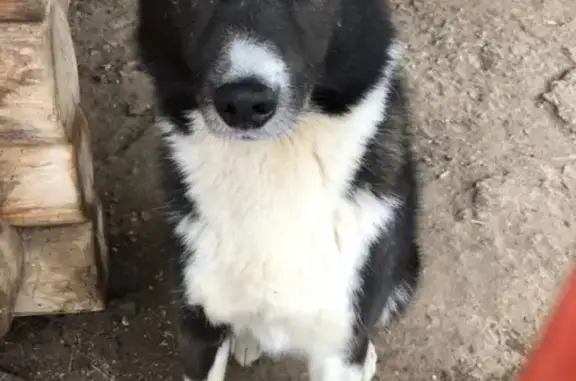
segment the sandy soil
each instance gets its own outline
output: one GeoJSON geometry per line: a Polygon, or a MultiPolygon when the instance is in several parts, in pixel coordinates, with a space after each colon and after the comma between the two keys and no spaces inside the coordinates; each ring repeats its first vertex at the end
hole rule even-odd
{"type": "MultiPolygon", "coordinates": [[[[383,332],[377,342],[381,361],[379,374],[380,380],[417,381],[510,381],[536,337],[548,309],[573,262],[576,251],[576,11],[573,0],[434,0],[395,0],[396,17],[407,47],[405,66],[411,84],[418,149],[425,191],[422,231],[426,265],[423,288],[405,320],[390,332],[383,332]]],[[[167,267],[171,259],[164,251],[158,224],[160,216],[154,166],[150,159],[154,148],[150,85],[134,57],[132,35],[136,0],[76,0],[70,12],[80,67],[83,103],[93,129],[98,187],[107,208],[113,254],[109,309],[103,313],[78,316],[25,318],[17,320],[12,331],[0,345],[0,367],[30,380],[101,381],[180,380],[180,370],[176,362],[171,319],[167,312],[167,267]]],[[[244,370],[232,364],[229,380],[305,380],[301,363],[285,360],[264,360],[252,369],[244,370]]]]}

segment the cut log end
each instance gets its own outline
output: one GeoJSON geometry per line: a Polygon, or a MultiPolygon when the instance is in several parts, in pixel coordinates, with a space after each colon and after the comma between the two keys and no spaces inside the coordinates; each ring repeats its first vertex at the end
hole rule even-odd
{"type": "Polygon", "coordinates": [[[107,249],[104,237],[101,207],[95,202],[90,222],[42,228],[20,228],[26,249],[26,260],[24,266],[24,278],[15,307],[15,315],[31,315],[64,314],[99,311],[103,310],[105,306],[104,290],[107,270],[107,249]]]}

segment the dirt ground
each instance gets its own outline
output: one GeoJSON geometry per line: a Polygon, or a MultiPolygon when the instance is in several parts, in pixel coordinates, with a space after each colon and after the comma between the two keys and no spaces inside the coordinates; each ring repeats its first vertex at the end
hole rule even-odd
{"type": "MultiPolygon", "coordinates": [[[[413,381],[510,381],[534,340],[560,286],[571,267],[576,251],[576,7],[573,0],[395,0],[396,18],[407,48],[404,64],[411,85],[416,135],[424,187],[422,238],[426,264],[422,291],[405,319],[390,332],[382,332],[377,341],[381,362],[378,376],[382,380],[413,381]]],[[[30,380],[99,381],[180,380],[168,303],[167,267],[172,259],[164,249],[159,228],[160,208],[152,159],[154,147],[150,85],[134,57],[132,37],[136,0],[75,0],[70,12],[78,56],[83,101],[93,131],[98,187],[107,208],[111,249],[110,306],[106,312],[79,316],[18,318],[11,332],[0,345],[0,368],[30,380]]],[[[263,360],[252,369],[243,370],[232,362],[228,380],[305,380],[303,364],[288,360],[263,360]]]]}

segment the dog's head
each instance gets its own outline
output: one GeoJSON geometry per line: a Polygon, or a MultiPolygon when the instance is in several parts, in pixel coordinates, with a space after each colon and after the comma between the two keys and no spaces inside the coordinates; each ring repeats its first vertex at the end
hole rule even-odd
{"type": "MultiPolygon", "coordinates": [[[[263,139],[277,137],[290,131],[299,112],[308,105],[321,76],[326,76],[328,54],[347,61],[346,53],[331,45],[345,18],[351,18],[342,11],[344,1],[355,4],[347,0],[140,0],[139,46],[149,66],[167,108],[181,107],[193,112],[212,133],[240,139],[263,139]]],[[[354,31],[350,31],[349,45],[366,43],[354,40],[354,31]]],[[[359,68],[346,67],[346,63],[342,62],[344,70],[352,71],[359,68]]],[[[379,48],[384,52],[385,41],[378,41],[379,48]]],[[[364,8],[372,1],[359,1],[364,8]]]]}

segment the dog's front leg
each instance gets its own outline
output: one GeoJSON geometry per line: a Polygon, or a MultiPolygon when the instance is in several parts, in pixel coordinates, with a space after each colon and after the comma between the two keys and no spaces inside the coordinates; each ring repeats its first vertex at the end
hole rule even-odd
{"type": "Polygon", "coordinates": [[[374,345],[365,338],[361,344],[352,349],[343,353],[336,353],[330,356],[316,359],[309,360],[309,375],[310,381],[371,381],[376,373],[377,354],[374,345]]]}
{"type": "Polygon", "coordinates": [[[180,308],[178,340],[180,351],[180,356],[183,362],[185,372],[184,377],[184,381],[224,381],[230,350],[230,345],[229,330],[224,326],[215,326],[211,324],[205,316],[203,308],[199,306],[184,306],[180,308]]]}
{"type": "Polygon", "coordinates": [[[232,342],[232,351],[233,355],[236,360],[241,366],[246,367],[250,366],[261,357],[261,350],[259,344],[251,334],[245,332],[239,334],[235,336],[232,342]]]}

